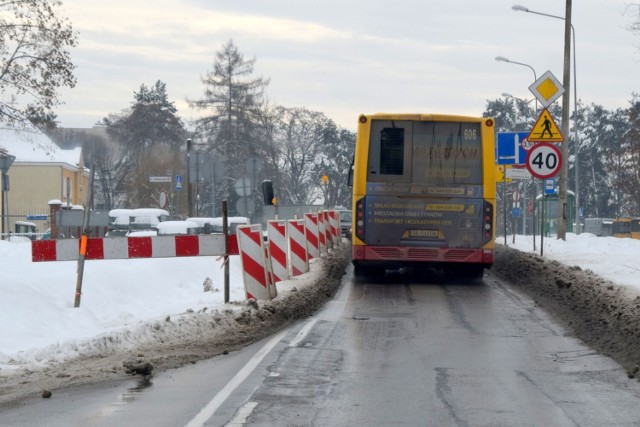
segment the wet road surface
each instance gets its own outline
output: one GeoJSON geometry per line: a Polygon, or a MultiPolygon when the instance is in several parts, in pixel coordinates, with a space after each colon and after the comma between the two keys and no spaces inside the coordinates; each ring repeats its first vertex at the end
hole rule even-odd
{"type": "Polygon", "coordinates": [[[525,296],[488,273],[480,284],[448,283],[435,276],[420,276],[388,272],[386,277],[371,281],[354,280],[350,268],[340,292],[320,313],[239,352],[157,375],[146,385],[130,381],[56,393],[56,399],[25,401],[20,407],[0,412],[0,425],[167,426],[278,425],[301,426],[405,425],[416,426],[623,426],[640,425],[640,382],[628,378],[621,366],[584,345],[525,296]]]}

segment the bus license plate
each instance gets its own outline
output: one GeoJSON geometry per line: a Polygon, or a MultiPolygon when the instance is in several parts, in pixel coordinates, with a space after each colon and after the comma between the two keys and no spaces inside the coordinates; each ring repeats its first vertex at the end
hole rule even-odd
{"type": "Polygon", "coordinates": [[[414,238],[438,238],[439,236],[439,230],[421,229],[417,229],[419,230],[409,230],[409,237],[414,238]]]}

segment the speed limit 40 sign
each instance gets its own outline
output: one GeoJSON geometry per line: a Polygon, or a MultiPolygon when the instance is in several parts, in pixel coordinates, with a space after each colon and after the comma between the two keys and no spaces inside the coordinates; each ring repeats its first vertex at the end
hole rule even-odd
{"type": "Polygon", "coordinates": [[[526,162],[527,168],[532,175],[538,178],[543,179],[550,178],[556,175],[560,170],[562,163],[562,156],[559,148],[550,143],[543,142],[535,144],[527,153],[526,162]]]}

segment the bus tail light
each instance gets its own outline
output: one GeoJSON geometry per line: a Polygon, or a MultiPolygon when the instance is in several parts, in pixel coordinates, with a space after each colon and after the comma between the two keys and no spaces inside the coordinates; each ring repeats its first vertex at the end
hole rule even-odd
{"type": "Polygon", "coordinates": [[[483,209],[483,244],[489,243],[493,238],[493,217],[494,213],[492,204],[484,200],[483,209]]]}
{"type": "Polygon", "coordinates": [[[365,202],[364,197],[356,201],[355,208],[355,228],[354,233],[356,237],[365,242],[365,202]]]}

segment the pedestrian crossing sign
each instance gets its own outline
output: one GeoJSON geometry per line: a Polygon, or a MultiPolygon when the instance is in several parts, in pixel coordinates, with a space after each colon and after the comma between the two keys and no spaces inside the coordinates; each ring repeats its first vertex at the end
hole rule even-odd
{"type": "Polygon", "coordinates": [[[548,109],[544,108],[542,111],[538,119],[534,125],[527,139],[529,142],[561,142],[565,140],[548,109]]]}

